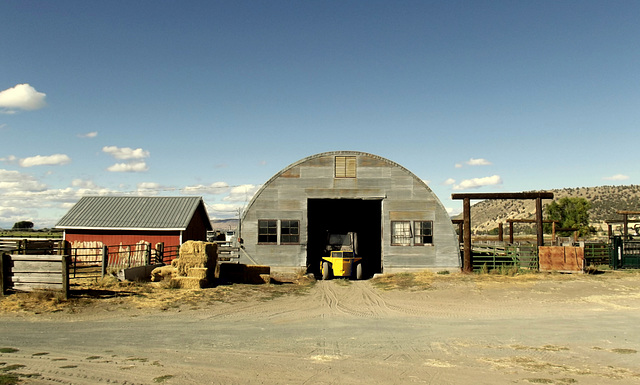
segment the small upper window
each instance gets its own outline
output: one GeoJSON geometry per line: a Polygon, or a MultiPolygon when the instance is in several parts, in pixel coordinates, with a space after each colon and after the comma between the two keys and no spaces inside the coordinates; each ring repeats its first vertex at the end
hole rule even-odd
{"type": "Polygon", "coordinates": [[[281,220],[281,243],[299,243],[299,220],[281,220]]]}
{"type": "Polygon", "coordinates": [[[391,224],[392,239],[391,242],[394,245],[403,245],[407,246],[411,245],[411,240],[412,236],[411,229],[411,221],[392,221],[391,224]]]}
{"type": "Polygon", "coordinates": [[[273,244],[277,243],[277,220],[258,220],[258,242],[261,243],[273,243],[273,244]]]}
{"type": "Polygon", "coordinates": [[[335,156],[335,178],[356,178],[356,156],[335,156]]]}
{"type": "Polygon", "coordinates": [[[431,244],[433,243],[433,221],[416,221],[414,223],[415,231],[415,235],[414,244],[418,245],[431,244]]]}

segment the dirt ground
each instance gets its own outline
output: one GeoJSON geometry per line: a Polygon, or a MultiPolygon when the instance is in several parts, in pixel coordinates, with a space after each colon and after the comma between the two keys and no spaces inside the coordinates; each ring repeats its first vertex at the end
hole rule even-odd
{"type": "Polygon", "coordinates": [[[640,275],[636,272],[613,272],[595,275],[528,274],[522,276],[405,274],[364,281],[281,280],[283,284],[222,286],[194,291],[170,289],[157,284],[105,285],[77,291],[69,302],[56,297],[11,295],[0,299],[0,377],[18,376],[24,384],[412,384],[640,384],[640,275]]]}

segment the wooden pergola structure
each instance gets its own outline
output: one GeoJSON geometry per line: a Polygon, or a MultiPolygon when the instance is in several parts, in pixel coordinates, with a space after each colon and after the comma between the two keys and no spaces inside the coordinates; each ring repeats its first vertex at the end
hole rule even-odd
{"type": "MultiPolygon", "coordinates": [[[[628,240],[628,225],[629,221],[628,217],[631,215],[636,216],[640,215],[640,211],[639,211],[620,210],[615,212],[623,216],[622,224],[623,222],[623,230],[624,240],[628,240]]],[[[609,235],[611,235],[611,225],[609,224],[609,235]]],[[[610,221],[607,221],[608,224],[610,221]]]]}
{"type": "Polygon", "coordinates": [[[553,199],[554,195],[552,192],[524,192],[522,193],[456,193],[452,194],[452,199],[457,200],[463,200],[463,234],[464,249],[463,272],[472,272],[473,268],[472,266],[471,227],[470,200],[503,199],[536,199],[536,217],[535,222],[537,226],[537,246],[544,246],[542,210],[542,199],[553,199]]]}

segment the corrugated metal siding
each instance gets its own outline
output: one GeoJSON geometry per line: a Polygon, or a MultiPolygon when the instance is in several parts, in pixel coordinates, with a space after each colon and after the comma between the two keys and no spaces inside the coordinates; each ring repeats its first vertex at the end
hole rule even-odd
{"type": "MultiPolygon", "coordinates": [[[[162,229],[186,229],[200,205],[204,208],[201,197],[99,197],[83,197],[58,223],[55,227],[64,228],[82,227],[87,228],[162,229]]],[[[205,212],[204,221],[209,222],[205,212]]],[[[210,223],[203,226],[210,228],[210,223]]]]}
{"type": "Polygon", "coordinates": [[[308,199],[342,198],[355,199],[381,199],[382,208],[381,239],[383,272],[405,269],[436,268],[456,268],[460,267],[458,242],[454,227],[446,211],[431,189],[407,169],[393,162],[371,154],[346,151],[339,151],[314,155],[291,165],[270,179],[254,197],[245,211],[242,224],[242,235],[246,252],[259,263],[279,267],[304,267],[307,260],[308,199]],[[300,219],[300,244],[296,247],[281,245],[262,245],[257,243],[257,222],[261,219],[300,219]],[[394,220],[433,220],[434,244],[422,246],[391,246],[390,223],[394,220]],[[357,160],[356,178],[335,178],[335,161],[337,156],[355,156],[357,160]]]}

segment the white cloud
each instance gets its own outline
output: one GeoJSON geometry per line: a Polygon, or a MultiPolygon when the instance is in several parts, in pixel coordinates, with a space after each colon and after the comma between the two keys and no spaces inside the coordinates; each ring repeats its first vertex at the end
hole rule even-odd
{"type": "Polygon", "coordinates": [[[89,180],[78,179],[74,179],[71,183],[72,187],[86,188],[89,189],[93,188],[97,188],[97,187],[93,181],[89,180]]]}
{"type": "MultiPolygon", "coordinates": [[[[485,159],[481,158],[471,158],[467,161],[463,163],[469,166],[483,166],[489,165],[493,164],[489,161],[485,159]]],[[[457,163],[456,165],[455,163],[455,168],[462,168],[464,165],[461,163],[457,163]]]]}
{"type": "Polygon", "coordinates": [[[97,131],[93,131],[91,132],[80,134],[78,134],[78,137],[83,138],[94,138],[98,136],[98,132],[97,131]]]}
{"type": "Polygon", "coordinates": [[[231,189],[229,195],[223,199],[223,201],[234,202],[247,202],[251,200],[253,196],[258,190],[262,186],[258,186],[251,184],[244,184],[246,185],[235,186],[231,189]]]}
{"type": "Polygon", "coordinates": [[[485,186],[489,186],[502,184],[502,180],[500,176],[496,175],[480,178],[474,178],[461,181],[460,184],[453,185],[453,190],[460,190],[475,189],[480,188],[485,186]]]}
{"type": "Polygon", "coordinates": [[[65,165],[71,162],[71,158],[65,154],[53,154],[55,155],[43,156],[39,155],[22,159],[18,162],[21,167],[29,167],[45,165],[65,165]]]}
{"type": "Polygon", "coordinates": [[[451,178],[446,179],[443,183],[443,185],[452,185],[456,183],[455,179],[451,178]]]}
{"type": "Polygon", "coordinates": [[[18,84],[18,85],[0,92],[0,112],[8,114],[12,114],[20,110],[36,110],[46,106],[45,97],[46,99],[46,94],[36,91],[30,84],[18,84]]]}
{"type": "Polygon", "coordinates": [[[101,150],[105,153],[112,155],[116,159],[122,160],[137,159],[143,159],[149,157],[150,155],[149,151],[144,150],[141,148],[133,149],[128,147],[106,146],[101,150]]]}
{"type": "Polygon", "coordinates": [[[14,155],[9,155],[9,156],[1,158],[0,157],[0,161],[11,164],[14,163],[16,163],[17,159],[14,155]]]}
{"type": "Polygon", "coordinates": [[[471,158],[470,160],[466,162],[467,165],[472,166],[481,166],[490,165],[493,164],[485,159],[481,158],[474,159],[476,158],[471,158]]]}
{"type": "Polygon", "coordinates": [[[114,172],[144,172],[148,170],[148,167],[145,161],[139,161],[137,162],[121,163],[117,163],[107,168],[107,171],[114,172]]]}
{"type": "Polygon", "coordinates": [[[26,192],[40,192],[46,190],[46,185],[36,180],[33,176],[15,171],[0,169],[0,190],[4,190],[3,193],[26,192]]]}
{"type": "Polygon", "coordinates": [[[187,186],[181,190],[186,194],[209,194],[213,195],[222,194],[230,191],[230,186],[225,182],[215,182],[209,185],[201,185],[187,186]]]}
{"type": "Polygon", "coordinates": [[[621,174],[617,174],[615,175],[602,178],[605,180],[615,181],[619,181],[628,180],[629,178],[629,176],[621,174]]]}

